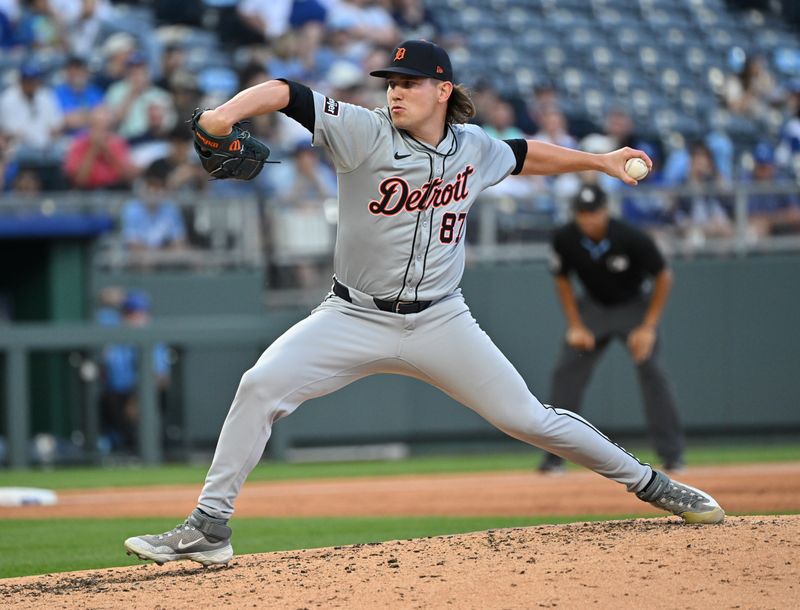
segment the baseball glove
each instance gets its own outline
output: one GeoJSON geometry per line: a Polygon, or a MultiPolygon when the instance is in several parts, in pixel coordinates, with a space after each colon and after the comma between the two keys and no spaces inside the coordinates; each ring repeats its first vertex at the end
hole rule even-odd
{"type": "Polygon", "coordinates": [[[204,169],[215,179],[228,179],[251,180],[259,174],[270,155],[270,149],[263,143],[256,139],[238,123],[233,125],[231,133],[224,136],[213,136],[200,127],[198,121],[204,110],[196,109],[190,120],[191,126],[194,136],[194,146],[199,156],[204,169]]]}

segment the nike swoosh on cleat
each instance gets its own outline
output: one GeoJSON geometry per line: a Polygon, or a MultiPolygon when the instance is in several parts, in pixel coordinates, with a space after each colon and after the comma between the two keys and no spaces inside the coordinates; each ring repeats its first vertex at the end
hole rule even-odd
{"type": "Polygon", "coordinates": [[[191,541],[185,544],[183,539],[181,539],[178,543],[177,548],[180,550],[184,550],[189,547],[193,546],[199,542],[201,542],[199,540],[191,541]]]}
{"type": "Polygon", "coordinates": [[[400,160],[411,156],[411,154],[400,155],[398,152],[394,152],[394,157],[396,160],[400,160]]]}

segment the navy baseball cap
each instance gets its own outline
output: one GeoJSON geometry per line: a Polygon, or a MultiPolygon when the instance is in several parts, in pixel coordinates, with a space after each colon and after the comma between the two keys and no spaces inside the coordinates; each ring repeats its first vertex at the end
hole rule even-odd
{"type": "Polygon", "coordinates": [[[583,185],[572,201],[572,208],[574,212],[594,212],[606,206],[606,194],[602,189],[594,185],[583,185]]]}
{"type": "Polygon", "coordinates": [[[767,142],[761,141],[757,143],[754,149],[753,154],[755,162],[761,164],[773,164],[775,160],[775,152],[772,146],[767,142]]]}
{"type": "Polygon", "coordinates": [[[20,78],[28,80],[39,79],[44,76],[45,72],[41,64],[38,61],[30,60],[25,62],[20,66],[19,70],[20,78]]]}
{"type": "Polygon", "coordinates": [[[144,312],[148,312],[150,309],[150,300],[148,295],[141,291],[133,290],[128,292],[122,304],[122,310],[127,313],[144,312]]]}
{"type": "Polygon", "coordinates": [[[401,43],[395,48],[392,55],[393,59],[391,65],[383,69],[372,71],[369,75],[377,77],[387,77],[392,73],[431,78],[443,81],[454,81],[452,66],[450,59],[446,51],[434,43],[423,40],[409,40],[401,43]]]}

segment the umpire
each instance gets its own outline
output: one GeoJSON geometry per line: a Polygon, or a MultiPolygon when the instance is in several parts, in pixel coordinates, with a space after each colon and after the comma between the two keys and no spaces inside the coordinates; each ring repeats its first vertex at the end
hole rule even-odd
{"type": "MultiPolygon", "coordinates": [[[[573,201],[574,221],[555,231],[552,240],[553,252],[551,265],[557,292],[568,326],[561,355],[553,372],[551,384],[551,403],[578,412],[593,369],[611,340],[617,337],[625,342],[636,366],[643,397],[648,428],[665,470],[679,471],[683,466],[684,439],[677,410],[674,391],[657,357],[658,340],[657,330],[672,284],[672,274],[652,239],[642,231],[610,217],[604,192],[596,185],[583,186],[573,201]],[[574,271],[583,287],[584,296],[577,299],[569,278],[574,271]],[[644,290],[649,278],[653,278],[651,292],[644,290]]],[[[540,472],[554,474],[563,472],[563,458],[547,453],[539,468],[540,472]]]]}

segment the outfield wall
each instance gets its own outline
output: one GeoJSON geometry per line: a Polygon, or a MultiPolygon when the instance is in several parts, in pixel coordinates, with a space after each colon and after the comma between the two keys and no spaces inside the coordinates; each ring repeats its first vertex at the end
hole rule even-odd
{"type": "MultiPolygon", "coordinates": [[[[800,326],[797,305],[800,301],[800,257],[774,255],[736,259],[675,260],[675,287],[662,325],[662,355],[676,385],[680,411],[689,432],[800,431],[800,369],[800,326]]],[[[310,401],[276,427],[272,450],[287,446],[403,440],[427,441],[496,438],[496,432],[476,415],[427,385],[407,378],[381,376],[357,382],[331,396],[310,401]]],[[[523,375],[533,392],[546,402],[550,372],[560,345],[564,325],[551,280],[543,262],[467,269],[462,286],[475,317],[523,375]]],[[[260,348],[247,349],[197,349],[185,352],[181,366],[183,398],[189,408],[188,436],[196,441],[213,443],[241,373],[252,363],[260,348]]],[[[645,429],[635,372],[624,348],[613,344],[597,369],[587,394],[584,414],[606,431],[638,435],[645,429]]],[[[238,298],[230,293],[236,286],[232,281],[221,294],[242,313],[256,311],[255,294],[249,289],[238,298]]],[[[161,312],[166,315],[177,314],[187,301],[179,295],[193,293],[188,285],[176,291],[173,284],[169,298],[163,299],[161,312]]],[[[193,313],[198,306],[198,299],[190,299],[193,313]]],[[[208,300],[207,306],[219,312],[218,305],[208,300]]],[[[298,320],[309,309],[297,309],[298,320]]],[[[198,282],[216,282],[212,277],[198,282]]]]}
{"type": "MultiPolygon", "coordinates": [[[[698,260],[674,262],[675,286],[662,326],[662,355],[678,391],[680,412],[688,431],[698,433],[800,431],[800,314],[800,257],[771,256],[732,260],[698,260]]],[[[461,437],[478,438],[493,436],[493,431],[483,420],[441,393],[417,381],[384,376],[359,382],[333,395],[310,402],[276,427],[276,439],[287,445],[342,439],[357,442],[376,437],[430,439],[461,437]]],[[[549,274],[543,264],[526,264],[468,270],[462,287],[477,320],[523,375],[533,393],[546,403],[551,369],[558,354],[564,325],[549,274]]],[[[636,374],[626,351],[618,343],[611,346],[597,369],[587,393],[583,414],[609,433],[643,434],[644,420],[636,374]]]]}
{"type": "MultiPolygon", "coordinates": [[[[800,373],[800,326],[798,318],[800,256],[766,255],[746,258],[681,260],[674,263],[676,282],[663,324],[663,358],[677,388],[680,413],[690,433],[800,433],[800,373]]],[[[212,448],[240,377],[276,333],[308,314],[309,307],[264,314],[260,274],[244,272],[214,276],[149,274],[95,277],[93,289],[112,283],[143,288],[152,294],[158,325],[148,335],[151,341],[161,329],[172,333],[179,356],[169,403],[179,409],[168,420],[184,424],[183,450],[212,448]],[[224,340],[225,327],[215,328],[208,338],[198,341],[205,333],[184,328],[212,328],[223,312],[242,322],[234,340],[224,340]]],[[[503,437],[473,413],[424,383],[405,378],[381,376],[360,381],[330,396],[311,401],[276,426],[270,448],[278,456],[288,447],[401,441],[416,443],[492,441],[503,437]]],[[[462,287],[477,320],[516,366],[536,395],[547,402],[550,372],[557,355],[564,326],[549,274],[542,262],[468,269],[462,287]]],[[[645,430],[635,372],[623,347],[613,344],[593,376],[583,414],[609,434],[641,435],[645,430]]],[[[38,405],[35,393],[22,391],[17,383],[17,395],[30,400],[29,432],[47,431],[52,405],[38,405]]],[[[68,413],[77,414],[89,393],[74,380],[57,393],[68,413]]],[[[75,339],[61,340],[70,350],[91,335],[93,348],[112,338],[107,328],[75,328],[75,339]]],[[[5,337],[18,348],[25,330],[13,325],[5,337]]],[[[32,327],[29,332],[38,336],[37,350],[47,343],[48,327],[32,327]]],[[[14,413],[0,405],[5,414],[0,422],[12,421],[14,413]]],[[[117,333],[117,341],[133,335],[117,333]]],[[[55,426],[48,430],[63,435],[55,426]]],[[[5,339],[0,332],[0,350],[5,339]]]]}

